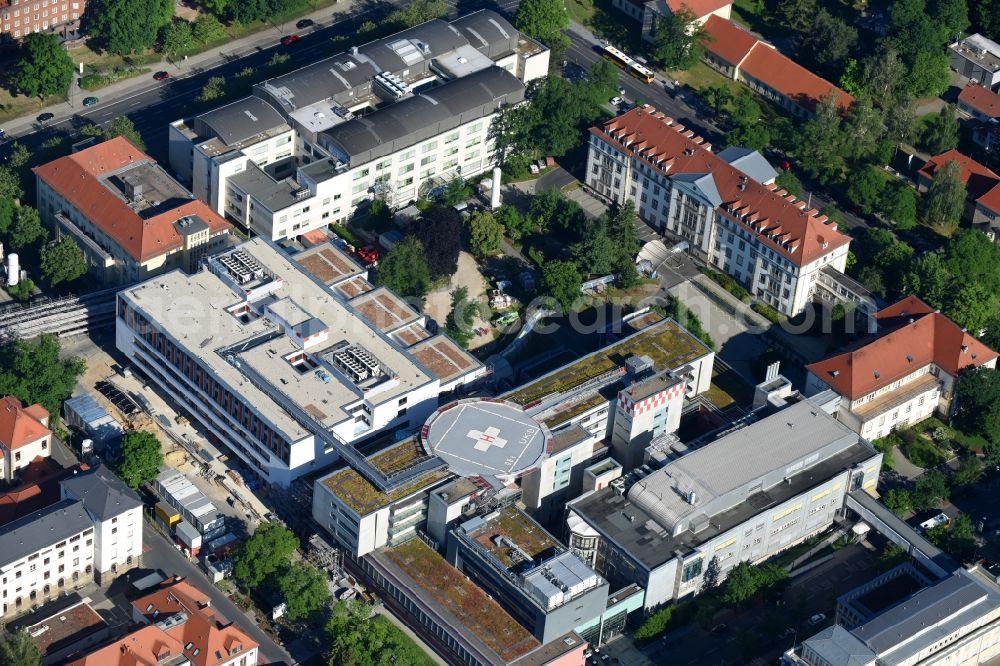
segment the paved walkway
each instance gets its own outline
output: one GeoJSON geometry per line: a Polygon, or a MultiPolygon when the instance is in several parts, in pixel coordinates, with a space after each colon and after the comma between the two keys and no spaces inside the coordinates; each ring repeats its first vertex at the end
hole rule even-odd
{"type": "MultiPolygon", "coordinates": [[[[223,63],[239,58],[251,52],[275,46],[283,36],[296,32],[303,34],[325,28],[345,18],[354,11],[354,0],[339,0],[335,5],[299,17],[281,25],[274,25],[235,41],[231,41],[175,63],[165,61],[150,66],[168,71],[173,80],[201,73],[223,63]],[[314,25],[304,30],[297,30],[295,23],[306,18],[313,20],[314,25]]],[[[83,98],[91,95],[99,97],[102,103],[127,99],[137,93],[166,85],[171,81],[155,82],[150,74],[141,74],[93,91],[79,89],[76,77],[71,85],[69,101],[38,109],[27,115],[5,122],[4,127],[8,135],[15,136],[32,131],[37,127],[36,116],[44,112],[55,114],[54,123],[80,112],[83,98]]]]}

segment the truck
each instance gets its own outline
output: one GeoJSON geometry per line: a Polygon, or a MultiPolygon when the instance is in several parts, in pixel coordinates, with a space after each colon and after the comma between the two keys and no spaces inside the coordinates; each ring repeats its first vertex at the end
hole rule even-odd
{"type": "Polygon", "coordinates": [[[357,258],[367,267],[376,267],[380,254],[377,248],[372,245],[367,245],[355,251],[357,258]]]}

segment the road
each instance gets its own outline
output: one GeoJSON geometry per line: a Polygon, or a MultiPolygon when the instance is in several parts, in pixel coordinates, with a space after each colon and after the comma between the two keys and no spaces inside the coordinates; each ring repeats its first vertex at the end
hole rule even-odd
{"type": "Polygon", "coordinates": [[[143,540],[144,546],[143,569],[158,569],[169,575],[181,576],[190,579],[197,587],[211,598],[213,608],[217,609],[224,618],[234,622],[260,645],[261,663],[272,664],[293,664],[293,660],[287,652],[275,644],[267,634],[220,590],[212,584],[198,567],[190,562],[161,534],[144,522],[143,527],[143,540]]]}

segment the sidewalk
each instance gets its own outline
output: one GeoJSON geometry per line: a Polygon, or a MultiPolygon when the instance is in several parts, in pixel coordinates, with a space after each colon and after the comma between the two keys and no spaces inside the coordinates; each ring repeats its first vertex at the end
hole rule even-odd
{"type": "Polygon", "coordinates": [[[4,123],[4,128],[11,139],[36,131],[38,127],[35,116],[47,112],[55,116],[46,126],[54,125],[84,111],[95,111],[108,104],[126,99],[136,94],[169,85],[173,81],[202,73],[224,63],[237,59],[262,49],[276,46],[282,37],[292,33],[307,34],[327,28],[340,21],[347,19],[354,11],[354,0],[338,0],[336,4],[299,17],[286,23],[270,27],[242,38],[202,52],[177,63],[165,61],[149,66],[169,72],[171,78],[161,82],[154,81],[151,74],[143,74],[120,81],[94,91],[84,90],[78,87],[78,77],[74,76],[70,91],[70,100],[74,103],[65,102],[34,110],[32,116],[22,116],[4,123]],[[88,109],[82,106],[82,99],[88,96],[97,96],[101,100],[99,104],[88,109]],[[307,18],[313,20],[315,24],[303,30],[297,30],[296,23],[307,18]]]}

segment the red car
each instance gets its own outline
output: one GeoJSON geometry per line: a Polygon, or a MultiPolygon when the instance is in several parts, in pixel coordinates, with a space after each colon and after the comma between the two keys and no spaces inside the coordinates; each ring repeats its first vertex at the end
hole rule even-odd
{"type": "Polygon", "coordinates": [[[281,39],[281,44],[285,46],[290,46],[299,40],[301,38],[296,34],[291,34],[281,39]]]}
{"type": "Polygon", "coordinates": [[[166,71],[159,71],[154,74],[153,78],[157,81],[161,81],[169,78],[170,74],[166,71]]]}
{"type": "Polygon", "coordinates": [[[374,246],[368,245],[357,251],[358,258],[366,265],[376,265],[379,258],[379,252],[374,246]]]}

